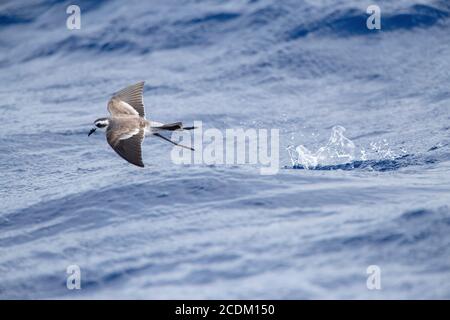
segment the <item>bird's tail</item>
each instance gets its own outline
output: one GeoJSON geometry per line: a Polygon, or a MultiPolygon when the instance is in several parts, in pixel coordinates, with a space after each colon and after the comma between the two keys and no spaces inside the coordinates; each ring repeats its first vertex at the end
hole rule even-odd
{"type": "Polygon", "coordinates": [[[169,131],[182,130],[192,130],[196,128],[197,127],[190,126],[192,127],[183,127],[182,122],[174,122],[176,123],[165,124],[161,126],[158,126],[157,129],[165,130],[169,131]]]}

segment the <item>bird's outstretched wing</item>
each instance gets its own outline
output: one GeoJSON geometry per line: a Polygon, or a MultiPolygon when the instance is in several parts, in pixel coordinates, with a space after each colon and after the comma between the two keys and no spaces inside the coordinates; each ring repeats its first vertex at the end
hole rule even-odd
{"type": "Polygon", "coordinates": [[[122,158],[135,165],[141,167],[145,167],[142,159],[142,152],[141,148],[142,142],[145,136],[143,128],[127,129],[108,129],[106,135],[108,143],[122,158]]]}
{"type": "Polygon", "coordinates": [[[143,101],[143,95],[144,81],[140,82],[135,84],[127,87],[115,93],[108,103],[108,110],[113,116],[122,115],[138,115],[145,118],[145,113],[143,101]]]}

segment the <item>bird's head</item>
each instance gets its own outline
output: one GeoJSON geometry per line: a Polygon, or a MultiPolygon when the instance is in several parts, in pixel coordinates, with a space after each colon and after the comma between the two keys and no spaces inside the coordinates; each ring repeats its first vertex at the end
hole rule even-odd
{"type": "Polygon", "coordinates": [[[87,135],[89,136],[93,133],[98,129],[107,129],[107,128],[109,125],[109,119],[107,118],[99,118],[94,121],[94,126],[87,135]]]}

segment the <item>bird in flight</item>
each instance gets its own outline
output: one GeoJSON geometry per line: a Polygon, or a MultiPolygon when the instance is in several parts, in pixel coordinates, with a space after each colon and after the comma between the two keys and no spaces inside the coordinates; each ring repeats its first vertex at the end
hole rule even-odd
{"type": "Polygon", "coordinates": [[[162,135],[161,132],[167,131],[184,130],[192,130],[196,127],[183,127],[182,121],[168,124],[152,121],[146,119],[143,101],[143,95],[144,81],[132,85],[127,87],[115,93],[108,103],[107,108],[110,114],[110,117],[99,118],[94,121],[94,126],[87,135],[89,136],[98,129],[106,129],[106,138],[108,143],[114,150],[119,155],[128,162],[140,167],[144,167],[141,148],[142,142],[146,135],[152,135],[165,140],[177,146],[195,151],[194,149],[177,143],[162,135]]]}

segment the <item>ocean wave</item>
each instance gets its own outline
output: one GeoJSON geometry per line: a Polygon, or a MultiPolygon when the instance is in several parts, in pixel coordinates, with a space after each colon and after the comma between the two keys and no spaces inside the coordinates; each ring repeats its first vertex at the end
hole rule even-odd
{"type": "MultiPolygon", "coordinates": [[[[334,165],[319,165],[311,169],[314,170],[364,170],[384,172],[387,171],[392,171],[411,166],[422,166],[437,163],[443,161],[448,161],[450,158],[450,154],[438,157],[434,156],[429,156],[417,155],[411,154],[413,155],[406,155],[393,159],[371,160],[360,160],[334,165]]],[[[307,169],[304,165],[294,165],[292,169],[307,169]]]]}
{"type": "Polygon", "coordinates": [[[259,298],[444,298],[450,296],[448,259],[449,255],[449,170],[450,162],[448,72],[449,68],[448,1],[381,1],[382,29],[366,39],[365,8],[358,0],[313,3],[309,1],[135,1],[81,1],[82,30],[67,30],[65,23],[67,2],[36,0],[29,8],[21,1],[1,2],[0,55],[1,100],[0,179],[0,297],[7,298],[259,298]],[[148,118],[163,122],[203,120],[203,128],[236,128],[279,129],[280,169],[276,175],[260,175],[259,165],[247,164],[223,165],[176,165],[171,158],[172,146],[156,139],[146,138],[142,150],[146,168],[136,168],[116,155],[101,133],[86,137],[94,119],[107,114],[106,104],[113,91],[145,79],[144,99],[148,118]],[[386,290],[374,292],[365,288],[367,265],[379,264],[386,290]],[[66,267],[74,263],[82,268],[82,290],[72,292],[65,287],[66,267]]]}
{"type": "MultiPolygon", "coordinates": [[[[310,34],[332,36],[332,37],[341,36],[372,35],[377,33],[370,30],[366,27],[366,23],[368,16],[365,12],[358,9],[351,8],[346,10],[338,10],[331,13],[320,19],[307,23],[303,23],[297,26],[286,33],[286,40],[293,40],[304,37],[310,34]]],[[[449,9],[435,7],[428,5],[422,5],[416,4],[407,9],[401,10],[397,13],[389,12],[388,13],[382,12],[382,27],[380,32],[390,32],[402,30],[411,30],[417,28],[424,28],[436,25],[449,18],[449,9]]]]}
{"type": "MultiPolygon", "coordinates": [[[[30,46],[26,56],[19,61],[24,62],[50,56],[74,53],[127,53],[143,55],[160,50],[168,50],[191,46],[206,46],[221,42],[227,34],[231,37],[243,37],[249,41],[255,33],[264,32],[267,46],[282,42],[287,42],[310,35],[333,37],[344,37],[360,35],[380,34],[366,28],[367,13],[359,8],[339,6],[339,9],[324,14],[302,4],[292,5],[271,4],[227,11],[211,10],[196,15],[188,11],[171,20],[161,20],[154,16],[153,12],[146,9],[135,19],[132,25],[128,24],[131,14],[121,18],[113,16],[96,32],[71,33],[61,34],[41,44],[36,43],[30,46]],[[291,22],[299,19],[304,21],[296,25],[291,22]],[[146,19],[147,14],[151,19],[146,19]]],[[[389,32],[443,25],[449,16],[449,8],[445,4],[437,3],[433,5],[414,4],[407,8],[382,12],[382,32],[389,32]]],[[[26,10],[27,16],[22,15],[23,8],[19,6],[13,10],[0,16],[0,24],[7,25],[34,23],[38,26],[47,23],[46,19],[54,21],[56,12],[52,12],[39,19],[39,13],[61,4],[57,2],[52,4],[44,2],[33,11],[26,10]]],[[[105,19],[103,12],[107,2],[88,1],[82,4],[83,11],[94,19],[97,15],[105,19]]]]}

